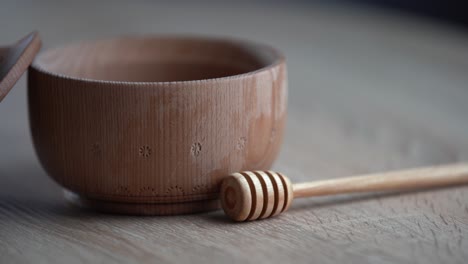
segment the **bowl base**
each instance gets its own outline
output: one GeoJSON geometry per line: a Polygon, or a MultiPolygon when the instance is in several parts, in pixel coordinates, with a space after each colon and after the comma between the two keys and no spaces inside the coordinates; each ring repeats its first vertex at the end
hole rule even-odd
{"type": "Polygon", "coordinates": [[[90,199],[64,189],[64,195],[65,199],[74,205],[107,213],[111,213],[133,215],[173,215],[206,212],[220,209],[219,199],[188,202],[172,203],[133,203],[117,202],[98,200],[90,199]]]}

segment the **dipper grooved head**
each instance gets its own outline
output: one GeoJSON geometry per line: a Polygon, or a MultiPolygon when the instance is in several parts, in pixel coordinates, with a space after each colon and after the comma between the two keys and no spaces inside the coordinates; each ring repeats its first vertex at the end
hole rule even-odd
{"type": "Polygon", "coordinates": [[[222,181],[220,196],[222,208],[229,217],[236,221],[244,221],[261,219],[274,216],[288,209],[293,198],[292,184],[288,178],[282,174],[271,171],[245,171],[247,172],[236,173],[232,174],[222,181]]]}

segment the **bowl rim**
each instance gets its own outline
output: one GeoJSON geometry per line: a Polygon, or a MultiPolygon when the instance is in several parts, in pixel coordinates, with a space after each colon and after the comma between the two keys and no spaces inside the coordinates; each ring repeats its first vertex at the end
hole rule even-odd
{"type": "Polygon", "coordinates": [[[126,35],[117,37],[105,38],[101,38],[70,43],[53,48],[39,53],[31,64],[31,68],[43,74],[56,78],[69,81],[74,81],[92,84],[125,85],[149,85],[153,86],[158,85],[168,85],[181,84],[185,85],[200,84],[232,80],[237,80],[256,75],[268,71],[285,63],[286,59],[282,52],[275,48],[267,44],[257,42],[239,38],[216,36],[210,36],[190,34],[153,34],[151,35],[126,35]],[[88,43],[89,44],[104,41],[112,41],[127,40],[130,39],[136,40],[155,39],[182,40],[197,40],[224,43],[253,46],[269,51],[274,57],[272,62],[255,70],[239,74],[225,76],[221,77],[192,80],[172,81],[120,81],[97,79],[77,77],[48,70],[39,62],[40,58],[49,51],[67,47],[71,47],[80,44],[88,43]]]}

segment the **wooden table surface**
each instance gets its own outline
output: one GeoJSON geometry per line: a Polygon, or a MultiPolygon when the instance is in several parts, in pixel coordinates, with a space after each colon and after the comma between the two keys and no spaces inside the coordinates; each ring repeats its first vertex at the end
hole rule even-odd
{"type": "MultiPolygon", "coordinates": [[[[43,1],[30,3],[2,1],[0,5],[0,43],[7,44],[33,29],[39,29],[46,49],[71,41],[129,34],[166,33],[184,33],[233,36],[270,43],[284,51],[288,59],[290,84],[289,115],[286,139],[275,169],[287,174],[295,181],[341,177],[356,174],[468,160],[468,34],[461,30],[406,16],[361,8],[310,6],[250,6],[236,7],[227,5],[201,6],[190,4],[171,6],[141,2],[88,3],[83,1],[48,3],[43,1]]],[[[220,212],[168,217],[142,217],[101,214],[73,207],[64,201],[61,188],[51,180],[41,168],[32,148],[29,132],[25,92],[26,82],[24,76],[0,105],[0,263],[100,263],[104,262],[173,263],[195,262],[206,263],[236,262],[251,263],[466,263],[468,258],[468,186],[462,186],[444,189],[389,195],[353,195],[307,199],[295,202],[289,212],[270,220],[239,224],[230,223],[220,212]]]]}

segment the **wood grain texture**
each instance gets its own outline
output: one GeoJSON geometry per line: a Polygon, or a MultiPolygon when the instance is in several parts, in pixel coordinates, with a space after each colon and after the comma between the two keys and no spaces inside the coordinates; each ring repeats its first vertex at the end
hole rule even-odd
{"type": "Polygon", "coordinates": [[[269,169],[277,156],[282,142],[286,113],[287,87],[285,60],[279,52],[267,46],[243,41],[189,37],[149,37],[127,37],[76,44],[50,50],[39,55],[29,71],[28,88],[29,115],[33,142],[41,164],[53,179],[82,198],[80,203],[105,211],[135,214],[160,215],[197,212],[217,209],[219,186],[222,179],[233,172],[252,169],[269,169]]]}
{"type": "MultiPolygon", "coordinates": [[[[114,1],[112,6],[103,1],[40,2],[2,1],[0,24],[7,25],[0,36],[0,44],[19,38],[33,26],[40,29],[44,49],[79,40],[126,34],[171,33],[191,32],[209,35],[228,35],[269,43],[285,52],[288,59],[289,95],[288,119],[284,144],[273,170],[284,172],[295,182],[329,179],[361,174],[463,161],[468,161],[467,124],[468,38],[465,32],[398,15],[351,8],[250,6],[234,9],[229,6],[217,6],[213,3],[205,8],[198,2],[178,8],[163,3],[114,1]]],[[[0,105],[0,263],[195,263],[349,263],[465,263],[468,258],[468,188],[464,186],[435,190],[387,195],[346,195],[335,197],[310,198],[296,201],[286,213],[274,218],[237,225],[227,220],[221,211],[200,214],[164,217],[140,217],[100,214],[70,206],[64,201],[61,189],[41,168],[33,151],[27,119],[26,79],[22,78],[0,105]]]]}

